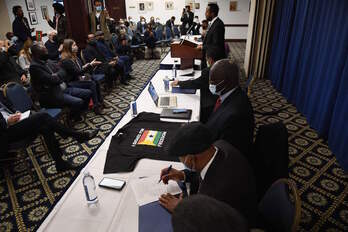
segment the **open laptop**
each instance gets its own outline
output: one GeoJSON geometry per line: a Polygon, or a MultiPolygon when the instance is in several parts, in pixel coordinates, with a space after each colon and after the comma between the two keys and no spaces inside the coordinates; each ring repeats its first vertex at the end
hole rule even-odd
{"type": "Polygon", "coordinates": [[[150,82],[148,88],[148,92],[149,90],[150,95],[157,107],[164,108],[169,108],[176,107],[177,105],[177,97],[175,96],[163,96],[159,97],[152,83],[153,82],[150,82]]]}

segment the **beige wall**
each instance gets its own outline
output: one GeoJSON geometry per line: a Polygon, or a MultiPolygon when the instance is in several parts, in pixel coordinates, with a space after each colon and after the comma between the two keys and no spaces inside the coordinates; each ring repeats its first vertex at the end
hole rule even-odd
{"type": "Polygon", "coordinates": [[[5,35],[7,32],[12,31],[12,27],[8,13],[8,9],[5,3],[5,0],[0,0],[0,39],[2,40],[6,38],[5,35]]]}

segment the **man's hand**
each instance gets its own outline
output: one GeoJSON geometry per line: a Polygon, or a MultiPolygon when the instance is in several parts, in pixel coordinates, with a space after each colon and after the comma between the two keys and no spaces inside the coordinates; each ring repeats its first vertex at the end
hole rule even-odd
{"type": "Polygon", "coordinates": [[[8,127],[9,126],[11,126],[15,124],[19,121],[21,117],[21,113],[19,112],[16,113],[10,116],[9,117],[7,120],[8,127]]]}
{"type": "Polygon", "coordinates": [[[168,168],[166,168],[161,170],[160,178],[163,182],[164,184],[168,184],[169,179],[170,180],[179,181],[183,181],[185,179],[185,175],[183,171],[180,171],[173,168],[172,167],[169,173],[168,172],[168,168]]]}
{"type": "Polygon", "coordinates": [[[178,198],[174,196],[169,193],[165,194],[163,194],[159,199],[159,203],[170,212],[173,213],[173,212],[176,207],[180,202],[182,199],[182,195],[181,193],[179,198],[178,198]]]}
{"type": "Polygon", "coordinates": [[[115,66],[117,63],[117,61],[113,60],[115,61],[111,61],[108,63],[112,66],[115,66]]]}
{"type": "Polygon", "coordinates": [[[175,81],[171,82],[171,86],[174,87],[178,86],[179,82],[178,80],[173,80],[175,81]]]}
{"type": "Polygon", "coordinates": [[[21,81],[24,83],[27,82],[27,78],[25,74],[24,73],[21,77],[21,81]]]}
{"type": "Polygon", "coordinates": [[[203,46],[202,45],[198,45],[196,48],[196,49],[201,50],[203,49],[203,46]]]}

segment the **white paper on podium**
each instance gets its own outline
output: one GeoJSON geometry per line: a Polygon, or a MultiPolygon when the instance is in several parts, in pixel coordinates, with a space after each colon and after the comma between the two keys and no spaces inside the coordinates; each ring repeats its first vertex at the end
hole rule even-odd
{"type": "Polygon", "coordinates": [[[139,206],[141,206],[158,200],[161,195],[164,194],[169,193],[174,195],[177,194],[181,193],[181,190],[178,185],[175,181],[169,181],[168,185],[165,185],[162,181],[158,183],[159,179],[159,175],[155,175],[157,176],[151,176],[139,179],[132,180],[130,184],[131,184],[133,191],[135,195],[136,201],[139,206]]]}

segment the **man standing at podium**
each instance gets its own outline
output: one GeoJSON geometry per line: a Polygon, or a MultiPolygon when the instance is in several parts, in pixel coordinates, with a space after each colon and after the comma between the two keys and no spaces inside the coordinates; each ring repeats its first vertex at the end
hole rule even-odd
{"type": "Polygon", "coordinates": [[[205,56],[206,58],[206,51],[209,46],[214,46],[218,48],[219,57],[220,59],[225,58],[226,58],[225,49],[225,30],[223,21],[218,17],[219,8],[217,4],[215,3],[209,3],[207,7],[205,12],[206,18],[209,22],[209,26],[206,34],[203,41],[203,45],[199,46],[198,45],[198,49],[202,49],[203,53],[201,67],[203,69],[207,67],[206,61],[205,56]]]}

